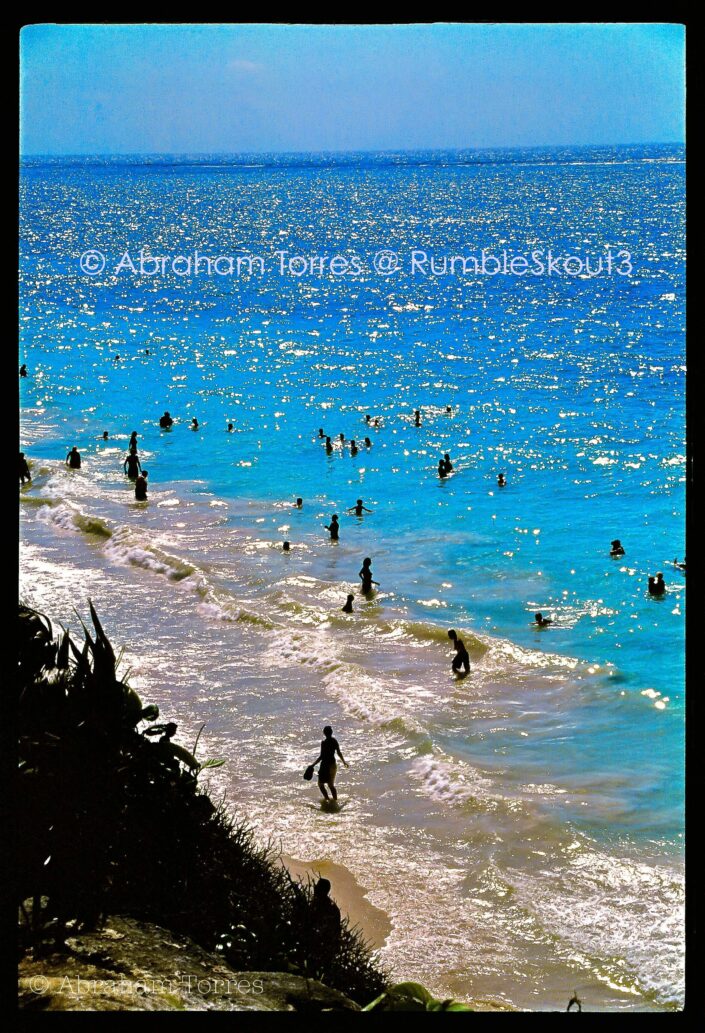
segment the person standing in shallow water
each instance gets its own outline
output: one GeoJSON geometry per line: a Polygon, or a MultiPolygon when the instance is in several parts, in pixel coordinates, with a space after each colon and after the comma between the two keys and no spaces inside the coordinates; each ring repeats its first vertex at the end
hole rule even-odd
{"type": "Polygon", "coordinates": [[[148,471],[143,470],[137,478],[135,482],[135,499],[139,501],[147,501],[147,481],[148,471]]]}
{"type": "Polygon", "coordinates": [[[346,768],[349,766],[343,756],[337,740],[332,736],[332,726],[326,726],[323,730],[325,738],[321,743],[321,748],[319,756],[313,764],[320,764],[318,774],[318,783],[320,791],[325,799],[329,799],[327,788],[330,789],[332,800],[337,800],[337,792],[334,784],[337,772],[337,766],[335,758],[337,754],[346,768]]]}
{"type": "Polygon", "coordinates": [[[663,572],[659,572],[654,576],[650,576],[648,582],[648,590],[649,594],[655,597],[660,597],[664,595],[666,591],[666,587],[663,572]]]}
{"type": "Polygon", "coordinates": [[[81,465],[81,457],[76,446],[74,446],[67,455],[65,463],[72,469],[80,469],[81,465]]]}
{"type": "Polygon", "coordinates": [[[373,512],[363,505],[363,500],[359,499],[356,502],[355,506],[349,508],[347,513],[352,513],[354,512],[357,517],[362,517],[363,511],[369,513],[373,512]]]}
{"type": "Polygon", "coordinates": [[[363,561],[363,566],[359,573],[359,577],[361,578],[361,592],[366,595],[372,593],[372,586],[375,585],[379,586],[379,583],[372,579],[371,564],[371,558],[365,558],[363,561]]]}
{"type": "Polygon", "coordinates": [[[124,473],[132,480],[136,480],[141,471],[141,464],[137,455],[136,452],[130,452],[127,456],[124,462],[124,473]]]}
{"type": "Polygon", "coordinates": [[[133,431],[131,434],[128,446],[128,452],[136,454],[138,450],[137,439],[138,436],[136,431],[133,431]]]}
{"type": "Polygon", "coordinates": [[[330,531],[330,537],[332,541],[339,541],[339,524],[337,515],[333,514],[331,518],[331,523],[328,525],[326,525],[326,529],[330,531]]]}
{"type": "Polygon", "coordinates": [[[455,649],[455,655],[452,662],[452,671],[462,677],[468,674],[470,669],[469,660],[469,655],[463,641],[458,636],[455,630],[452,629],[448,631],[448,636],[453,644],[455,649]]]}
{"type": "Polygon", "coordinates": [[[31,482],[31,475],[28,463],[23,452],[19,452],[19,473],[20,483],[24,484],[26,480],[31,482]]]}
{"type": "Polygon", "coordinates": [[[354,594],[348,594],[346,602],[341,609],[342,609],[342,612],[349,613],[353,613],[353,608],[354,594]]]}

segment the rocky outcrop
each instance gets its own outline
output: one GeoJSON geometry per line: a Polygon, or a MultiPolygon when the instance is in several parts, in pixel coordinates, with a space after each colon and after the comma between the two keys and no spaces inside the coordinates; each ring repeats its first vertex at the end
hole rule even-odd
{"type": "Polygon", "coordinates": [[[158,926],[113,915],[99,931],[77,933],[67,938],[64,949],[29,953],[22,958],[19,968],[19,1007],[38,1011],[296,1011],[313,1013],[323,1011],[359,1011],[359,1006],[341,993],[313,980],[296,975],[278,972],[238,972],[185,937],[176,935],[158,926]]]}

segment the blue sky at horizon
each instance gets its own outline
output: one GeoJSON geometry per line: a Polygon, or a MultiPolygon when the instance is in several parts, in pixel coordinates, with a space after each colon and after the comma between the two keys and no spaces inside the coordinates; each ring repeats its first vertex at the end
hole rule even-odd
{"type": "Polygon", "coordinates": [[[679,143],[684,141],[684,26],[673,24],[500,24],[374,25],[31,25],[21,30],[21,152],[25,155],[407,150],[600,144],[679,143]]]}

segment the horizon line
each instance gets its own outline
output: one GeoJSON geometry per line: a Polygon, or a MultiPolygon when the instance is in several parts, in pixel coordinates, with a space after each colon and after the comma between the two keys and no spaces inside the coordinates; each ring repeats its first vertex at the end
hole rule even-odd
{"type": "Polygon", "coordinates": [[[45,157],[49,158],[92,157],[112,158],[119,157],[162,157],[185,156],[199,157],[251,155],[272,156],[270,155],[342,154],[411,154],[444,152],[515,150],[535,150],[555,148],[639,147],[656,146],[660,147],[675,146],[685,147],[686,140],[675,140],[622,141],[615,143],[556,143],[446,146],[410,148],[330,148],[295,150],[246,150],[232,151],[224,150],[202,151],[68,151],[62,152],[40,151],[25,152],[19,154],[20,159],[45,157]]]}

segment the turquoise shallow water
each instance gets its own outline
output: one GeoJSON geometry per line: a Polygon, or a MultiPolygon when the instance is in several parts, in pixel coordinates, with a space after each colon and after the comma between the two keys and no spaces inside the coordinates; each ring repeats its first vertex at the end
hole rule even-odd
{"type": "MultiPolygon", "coordinates": [[[[178,641],[185,691],[174,701],[207,720],[217,746],[233,760],[274,720],[291,724],[292,751],[317,715],[332,714],[361,752],[376,742],[355,786],[371,841],[364,850],[341,829],[334,849],[362,878],[381,868],[385,837],[419,837],[468,910],[494,893],[498,927],[497,974],[529,913],[580,962],[606,995],[600,1005],[671,1007],[681,995],[680,872],[683,834],[684,576],[671,563],[684,552],[684,272],[682,155],[677,148],[377,157],[26,163],[22,176],[21,287],[23,446],[34,463],[35,484],[23,492],[24,590],[68,621],[92,577],[103,606],[140,641],[141,669],[153,693],[171,693],[157,672],[178,641]],[[540,250],[598,256],[607,248],[631,252],[632,276],[443,276],[441,256],[540,250]],[[208,277],[113,275],[122,255],[157,254],[263,255],[264,274],[208,277]],[[206,641],[210,665],[249,655],[235,679],[242,708],[237,718],[198,692],[206,641]],[[276,251],[358,258],[359,275],[280,275],[276,251]],[[135,507],[120,468],[131,430],[136,430],[151,486],[149,507],[135,507]],[[338,612],[366,554],[371,556],[380,594],[349,620],[338,612]],[[473,673],[465,684],[450,679],[446,629],[459,625],[471,650],[473,673]],[[281,670],[315,684],[318,708],[281,684],[281,670]],[[412,275],[409,257],[413,248],[436,254],[438,274],[412,275]],[[397,252],[403,267],[388,277],[375,273],[371,260],[383,248],[397,252]],[[107,256],[104,274],[84,275],[77,260],[90,247],[107,256]],[[646,595],[647,576],[663,569],[669,593],[657,602],[646,595]],[[325,455],[317,428],[359,441],[325,455]],[[583,900],[583,922],[565,924],[564,895],[583,900]],[[79,475],[60,468],[73,443],[85,457],[79,475]],[[636,946],[646,940],[659,960],[646,975],[636,946]],[[634,922],[612,943],[621,898],[634,922]],[[440,483],[435,465],[446,450],[454,462],[454,475],[440,483]],[[341,516],[340,542],[331,545],[324,527],[333,511],[341,516]],[[360,496],[373,512],[360,520],[344,513],[360,496]],[[530,627],[537,608],[555,619],[545,632],[530,627]],[[627,552],[621,560],[609,559],[609,542],[619,536],[627,552]],[[177,420],[169,434],[156,427],[164,408],[177,420]],[[381,773],[393,799],[374,791],[381,773]],[[630,873],[614,879],[616,856],[630,873]],[[513,918],[507,896],[526,910],[513,918]]],[[[391,875],[383,905],[397,916],[392,962],[425,972],[412,912],[393,896],[391,875]]],[[[494,985],[491,976],[468,973],[447,945],[438,953],[437,985],[468,993],[494,985]]],[[[557,946],[538,964],[545,976],[519,1005],[548,1005],[557,946]]],[[[290,853],[301,855],[286,789],[278,787],[280,833],[290,853]]],[[[247,799],[248,774],[242,772],[228,788],[247,799]]]]}

